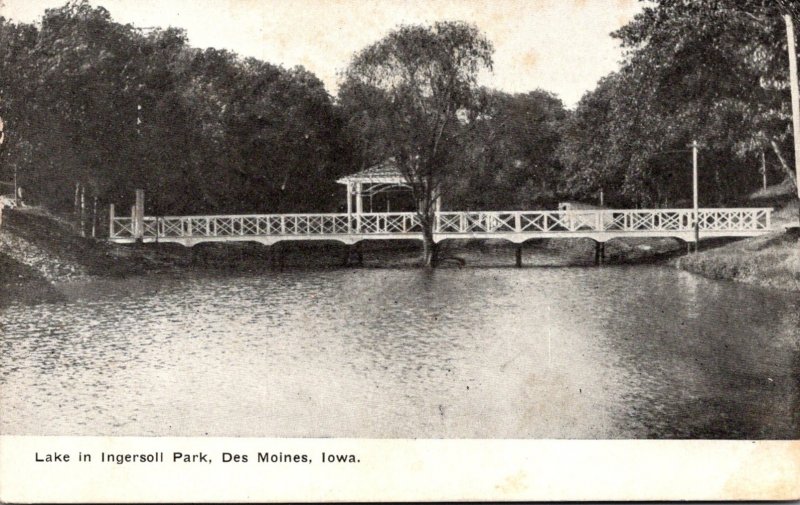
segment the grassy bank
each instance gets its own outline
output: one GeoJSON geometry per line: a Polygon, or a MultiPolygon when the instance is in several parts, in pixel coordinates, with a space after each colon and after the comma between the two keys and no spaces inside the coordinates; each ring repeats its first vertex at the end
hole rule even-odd
{"type": "Polygon", "coordinates": [[[776,205],[777,209],[773,214],[772,220],[773,228],[780,231],[764,236],[740,240],[676,259],[674,263],[678,268],[713,279],[730,280],[770,288],[796,292],[800,292],[800,235],[798,231],[798,214],[800,203],[796,199],[792,199],[776,205]]]}
{"type": "Polygon", "coordinates": [[[747,239],[679,258],[674,262],[678,268],[714,279],[731,280],[770,288],[800,292],[800,234],[794,233],[777,232],[770,235],[747,239]]]}
{"type": "Polygon", "coordinates": [[[0,308],[14,301],[25,304],[30,304],[44,302],[56,302],[63,299],[61,293],[48,281],[32,268],[15,260],[0,251],[0,308]]]}

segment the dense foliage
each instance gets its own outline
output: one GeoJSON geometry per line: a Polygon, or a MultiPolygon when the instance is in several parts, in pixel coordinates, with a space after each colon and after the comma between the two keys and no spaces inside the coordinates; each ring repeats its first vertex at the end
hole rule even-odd
{"type": "Polygon", "coordinates": [[[796,20],[799,8],[796,3],[770,0],[661,0],[648,4],[636,18],[614,34],[628,51],[622,69],[601,81],[596,90],[585,95],[564,130],[564,140],[559,149],[566,171],[563,188],[585,198],[603,188],[617,205],[663,206],[680,204],[691,199],[691,157],[688,146],[694,139],[700,143],[700,205],[724,205],[738,202],[759,186],[762,152],[765,156],[773,184],[793,175],[793,165],[786,29],[782,15],[790,11],[796,20]]]}
{"type": "Polygon", "coordinates": [[[0,178],[8,180],[15,166],[28,199],[63,211],[71,207],[77,182],[104,202],[131,203],[134,187],[146,189],[148,207],[153,213],[309,211],[331,210],[337,199],[334,178],[349,169],[349,149],[335,108],[321,81],[300,67],[288,70],[253,59],[243,59],[230,52],[189,48],[184,32],[175,29],[144,31],[114,22],[106,10],[83,3],[73,3],[46,12],[40,25],[16,24],[0,18],[0,116],[6,120],[8,135],[0,164],[0,178]]]}
{"type": "Polygon", "coordinates": [[[47,11],[37,24],[15,23],[0,17],[0,115],[5,121],[6,137],[0,153],[0,181],[8,181],[16,169],[27,200],[64,211],[72,209],[77,183],[103,204],[113,202],[124,212],[138,186],[146,189],[148,214],[333,211],[342,209],[344,191],[334,183],[337,178],[393,156],[418,188],[427,188],[417,197],[424,215],[440,192],[446,209],[554,208],[558,201],[572,199],[595,202],[602,189],[607,206],[688,206],[691,196],[691,141],[700,142],[700,203],[704,206],[741,204],[761,183],[761,159],[765,160],[770,184],[794,178],[785,12],[799,19],[797,2],[766,0],[658,0],[646,2],[643,11],[614,35],[626,50],[620,70],[607,76],[569,112],[554,95],[540,90],[513,95],[476,86],[479,70],[492,64],[492,43],[473,26],[458,22],[401,27],[353,56],[335,100],[316,77],[302,68],[287,69],[226,51],[189,47],[184,32],[175,28],[144,30],[114,22],[107,11],[78,1],[47,11]]]}

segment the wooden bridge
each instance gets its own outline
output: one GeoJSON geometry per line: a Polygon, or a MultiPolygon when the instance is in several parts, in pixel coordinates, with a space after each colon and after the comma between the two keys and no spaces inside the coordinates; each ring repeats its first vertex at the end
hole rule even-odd
{"type": "MultiPolygon", "coordinates": [[[[449,239],[503,239],[519,244],[535,238],[588,238],[602,244],[611,239],[623,237],[670,237],[693,243],[702,238],[755,236],[771,232],[771,208],[704,208],[697,211],[690,209],[614,210],[436,212],[433,240],[437,242],[449,239]]],[[[109,241],[119,243],[146,242],[175,243],[190,247],[203,242],[256,242],[269,245],[284,241],[337,241],[346,244],[355,244],[364,240],[422,239],[419,217],[414,212],[390,213],[296,214],[264,215],[151,216],[116,217],[111,212],[109,241]]]]}

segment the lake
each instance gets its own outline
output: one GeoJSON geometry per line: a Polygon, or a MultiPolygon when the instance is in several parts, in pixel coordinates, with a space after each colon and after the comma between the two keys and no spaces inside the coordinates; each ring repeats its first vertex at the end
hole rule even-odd
{"type": "Polygon", "coordinates": [[[407,268],[295,269],[281,272],[169,274],[61,285],[68,302],[0,308],[0,389],[0,433],[18,435],[71,435],[486,438],[799,438],[800,429],[800,296],[708,280],[664,266],[610,266],[602,267],[477,268],[426,270],[407,268]]]}

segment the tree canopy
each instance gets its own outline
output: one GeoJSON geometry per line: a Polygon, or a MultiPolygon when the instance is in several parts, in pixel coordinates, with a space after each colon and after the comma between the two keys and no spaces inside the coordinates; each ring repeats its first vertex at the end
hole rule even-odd
{"type": "Polygon", "coordinates": [[[584,196],[604,186],[619,204],[673,205],[687,199],[691,193],[688,145],[694,139],[702,145],[701,205],[719,205],[739,201],[759,184],[760,153],[767,153],[773,177],[791,177],[791,120],[785,28],[782,15],[787,12],[797,17],[797,4],[758,0],[661,0],[647,5],[640,14],[613,35],[620,40],[627,53],[621,70],[606,78],[580,102],[575,114],[565,127],[565,141],[560,147],[561,158],[568,170],[564,185],[584,196]]]}
{"type": "Polygon", "coordinates": [[[700,142],[700,205],[740,205],[761,183],[762,159],[772,184],[794,179],[785,13],[799,19],[800,4],[786,0],[658,0],[646,2],[641,12],[614,34],[626,52],[619,70],[605,77],[569,111],[555,95],[543,90],[512,94],[479,86],[480,73],[493,68],[493,45],[475,26],[457,21],[399,27],[353,56],[334,99],[316,76],[301,67],[286,68],[223,50],[193,48],[180,28],[144,29],[115,22],[108,11],[79,0],[45,12],[39,23],[15,23],[0,16],[0,115],[5,121],[5,140],[0,151],[0,180],[7,181],[15,170],[29,200],[62,211],[72,207],[76,183],[104,203],[130,204],[135,187],[146,189],[149,214],[336,211],[344,200],[335,180],[392,157],[412,187],[430,253],[434,210],[440,196],[452,210],[553,208],[563,199],[594,200],[602,189],[608,206],[688,206],[691,196],[691,141],[700,142]]]}
{"type": "Polygon", "coordinates": [[[30,198],[59,210],[69,207],[75,184],[80,183],[105,202],[130,202],[135,187],[147,190],[148,207],[155,213],[269,212],[295,210],[331,210],[335,204],[335,178],[349,169],[349,150],[337,110],[320,80],[302,68],[286,69],[250,58],[244,59],[224,50],[190,48],[183,31],[172,28],[146,31],[114,22],[106,9],[74,1],[60,8],[47,10],[39,26],[0,19],[0,115],[7,120],[8,137],[0,168],[6,174],[15,166],[30,198]]]}
{"type": "Polygon", "coordinates": [[[481,69],[491,69],[493,48],[491,42],[473,26],[462,22],[438,22],[431,26],[402,26],[356,54],[346,71],[340,99],[352,119],[351,123],[360,137],[365,155],[380,158],[392,157],[413,191],[425,239],[426,264],[435,261],[432,239],[435,205],[444,188],[460,172],[456,160],[460,139],[480,111],[478,76],[481,69]]]}

